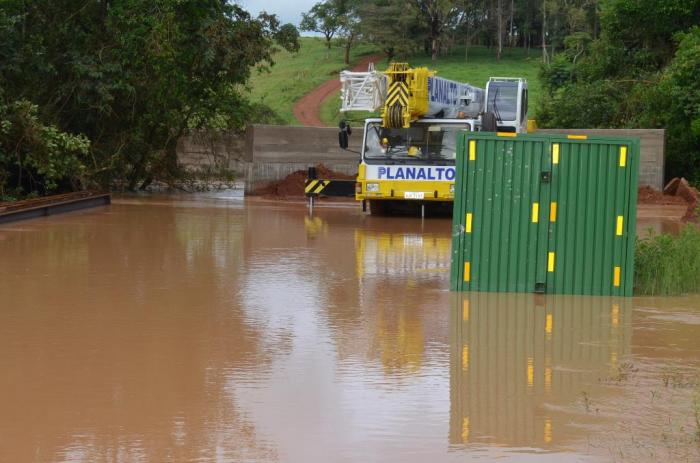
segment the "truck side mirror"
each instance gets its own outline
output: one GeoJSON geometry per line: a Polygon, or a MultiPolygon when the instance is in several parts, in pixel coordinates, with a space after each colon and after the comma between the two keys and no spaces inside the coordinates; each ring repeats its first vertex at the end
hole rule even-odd
{"type": "Polygon", "coordinates": [[[348,149],[349,136],[352,132],[350,125],[344,120],[341,120],[339,124],[339,132],[338,136],[339,140],[339,145],[341,149],[348,149]]]}

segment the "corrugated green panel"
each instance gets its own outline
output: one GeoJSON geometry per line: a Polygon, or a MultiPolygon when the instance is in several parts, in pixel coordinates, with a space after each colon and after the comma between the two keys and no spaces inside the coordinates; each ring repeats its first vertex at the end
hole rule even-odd
{"type": "Polygon", "coordinates": [[[637,173],[639,160],[638,142],[634,140],[607,138],[591,138],[584,140],[570,140],[564,137],[553,137],[552,144],[559,144],[559,163],[552,166],[552,201],[557,203],[557,216],[555,221],[550,222],[549,243],[550,252],[555,252],[554,272],[548,272],[547,292],[569,294],[632,295],[633,258],[636,221],[636,209],[637,173]],[[624,166],[620,165],[621,150],[626,150],[624,166]],[[622,233],[618,235],[618,222],[622,233]]]}
{"type": "Polygon", "coordinates": [[[632,287],[639,146],[638,140],[618,138],[571,139],[560,135],[522,135],[507,137],[494,134],[462,133],[458,141],[457,178],[453,221],[452,290],[464,290],[611,295],[632,295],[632,287]]]}

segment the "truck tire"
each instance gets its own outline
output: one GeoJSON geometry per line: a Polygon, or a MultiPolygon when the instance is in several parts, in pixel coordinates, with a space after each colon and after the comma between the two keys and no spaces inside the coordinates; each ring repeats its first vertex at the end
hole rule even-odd
{"type": "Polygon", "coordinates": [[[389,215],[391,209],[389,206],[388,201],[378,200],[368,200],[369,206],[370,215],[375,216],[385,216],[389,215]]]}
{"type": "Polygon", "coordinates": [[[482,114],[481,121],[481,131],[486,132],[497,132],[497,120],[495,114],[491,112],[486,112],[482,114]]]}

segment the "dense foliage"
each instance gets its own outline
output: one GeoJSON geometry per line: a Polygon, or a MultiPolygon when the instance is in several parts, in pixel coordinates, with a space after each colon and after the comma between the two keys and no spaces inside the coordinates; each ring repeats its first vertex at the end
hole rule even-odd
{"type": "Polygon", "coordinates": [[[90,144],[87,138],[81,135],[73,135],[60,131],[54,126],[47,126],[38,119],[38,107],[26,100],[18,100],[6,105],[0,100],[0,168],[0,194],[0,198],[12,199],[18,196],[24,196],[24,192],[10,186],[15,185],[26,185],[28,192],[42,192],[51,191],[61,186],[78,189],[84,186],[86,169],[90,144]]]}
{"type": "Polygon", "coordinates": [[[302,28],[324,34],[329,42],[335,34],[350,44],[359,35],[382,48],[389,56],[403,57],[422,50],[431,55],[434,60],[457,46],[476,44],[493,47],[499,60],[504,47],[540,48],[546,61],[553,51],[562,49],[568,37],[577,33],[583,38],[596,38],[599,30],[598,0],[351,0],[324,0],[314,5],[304,18],[302,28]]]}
{"type": "Polygon", "coordinates": [[[700,83],[698,79],[700,66],[700,0],[608,0],[602,3],[600,38],[582,43],[571,43],[542,70],[542,84],[547,94],[537,115],[539,125],[552,127],[667,128],[667,177],[684,176],[695,181],[700,181],[700,83]]]}
{"type": "Polygon", "coordinates": [[[298,48],[298,34],[292,25],[281,26],[274,16],[265,14],[253,18],[239,6],[220,0],[108,0],[84,2],[65,0],[5,0],[0,6],[0,166],[0,195],[21,196],[33,191],[50,192],[63,185],[86,186],[86,182],[98,182],[105,186],[115,181],[131,189],[143,186],[156,176],[166,178],[175,171],[175,150],[178,137],[188,129],[200,127],[241,128],[247,121],[265,117],[266,109],[247,102],[243,87],[254,69],[271,65],[276,43],[289,49],[298,48]]]}

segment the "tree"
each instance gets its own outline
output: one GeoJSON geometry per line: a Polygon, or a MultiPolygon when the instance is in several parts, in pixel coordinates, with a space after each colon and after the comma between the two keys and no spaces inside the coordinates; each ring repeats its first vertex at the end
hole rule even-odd
{"type": "Polygon", "coordinates": [[[85,186],[83,176],[85,172],[90,144],[86,137],[80,135],[76,136],[60,131],[56,127],[43,124],[38,117],[38,108],[25,99],[7,104],[0,102],[0,200],[11,199],[24,196],[26,192],[51,193],[64,184],[72,189],[78,189],[85,186]]]}
{"type": "Polygon", "coordinates": [[[420,48],[420,44],[424,38],[416,10],[412,8],[406,8],[406,3],[401,0],[371,0],[362,2],[358,9],[359,29],[366,40],[377,45],[387,55],[389,62],[397,56],[404,57],[416,52],[420,48]]]}
{"type": "Polygon", "coordinates": [[[668,128],[669,168],[668,177],[684,176],[693,178],[696,182],[700,182],[700,80],[698,80],[698,69],[700,69],[700,27],[695,26],[684,33],[676,34],[677,49],[672,60],[664,70],[656,96],[656,115],[660,112],[663,116],[662,124],[668,128]]]}
{"type": "MultiPolygon", "coordinates": [[[[602,4],[599,38],[594,40],[588,32],[573,32],[564,38],[565,50],[553,57],[550,64],[543,66],[541,80],[546,93],[537,114],[538,123],[544,127],[667,128],[667,175],[681,175],[700,181],[700,88],[697,83],[697,70],[700,66],[700,33],[695,25],[700,21],[700,0],[608,0],[602,4]]],[[[586,19],[581,27],[594,29],[595,25],[586,19]]]]}
{"type": "Polygon", "coordinates": [[[458,22],[460,26],[459,32],[463,35],[465,47],[465,62],[468,61],[468,54],[470,45],[473,39],[478,35],[483,32],[486,21],[486,16],[484,0],[462,0],[458,22]]]}
{"type": "Polygon", "coordinates": [[[419,10],[428,27],[428,37],[430,44],[431,59],[435,61],[440,51],[441,45],[441,40],[445,31],[450,29],[455,26],[459,17],[459,8],[456,0],[418,0],[417,5],[419,10]]]}
{"type": "Polygon", "coordinates": [[[322,33],[326,40],[327,51],[331,49],[331,41],[334,36],[342,27],[342,11],[338,2],[333,0],[327,0],[315,4],[307,13],[303,13],[300,25],[301,30],[313,32],[322,33]]]}
{"type": "Polygon", "coordinates": [[[117,0],[85,3],[78,9],[72,0],[5,0],[0,15],[5,46],[0,46],[0,84],[5,90],[5,100],[27,100],[37,106],[37,118],[44,124],[72,134],[83,134],[91,141],[86,174],[106,186],[115,181],[129,188],[144,187],[156,176],[167,179],[176,171],[176,140],[189,129],[213,126],[240,129],[261,110],[248,102],[241,91],[253,68],[272,65],[272,53],[278,44],[292,51],[298,44],[292,26],[281,26],[274,15],[262,14],[256,19],[240,7],[221,0],[117,0]]]}
{"type": "Polygon", "coordinates": [[[340,33],[344,41],[344,61],[346,65],[350,65],[350,51],[352,46],[360,33],[360,23],[359,10],[362,4],[362,0],[340,0],[338,3],[339,7],[340,21],[340,33]]]}

